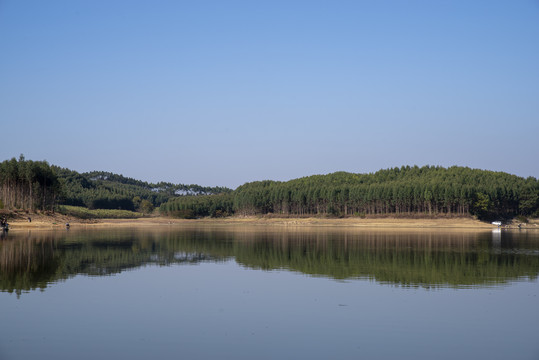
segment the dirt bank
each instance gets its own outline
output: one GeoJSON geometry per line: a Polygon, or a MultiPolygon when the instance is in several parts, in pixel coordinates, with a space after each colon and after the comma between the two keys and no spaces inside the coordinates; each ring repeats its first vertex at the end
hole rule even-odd
{"type": "MultiPolygon", "coordinates": [[[[37,229],[64,228],[68,222],[71,227],[107,227],[116,226],[120,227],[141,226],[170,226],[203,224],[224,226],[231,225],[281,226],[288,227],[316,226],[323,227],[357,227],[384,228],[441,228],[464,229],[489,229],[496,228],[496,226],[470,218],[441,218],[431,219],[427,218],[419,219],[387,218],[351,218],[337,219],[315,218],[279,218],[257,217],[234,217],[218,219],[209,219],[187,220],[162,217],[148,217],[136,219],[95,219],[89,220],[79,219],[59,214],[15,214],[8,220],[11,230],[24,229],[37,229]],[[31,217],[31,222],[27,220],[31,217]]],[[[521,224],[522,228],[533,229],[539,229],[539,220],[533,220],[526,224],[521,224]]],[[[512,223],[504,227],[518,228],[518,223],[512,223]]]]}

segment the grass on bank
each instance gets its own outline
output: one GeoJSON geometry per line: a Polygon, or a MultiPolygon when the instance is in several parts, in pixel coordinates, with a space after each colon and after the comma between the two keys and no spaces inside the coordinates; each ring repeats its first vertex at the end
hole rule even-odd
{"type": "Polygon", "coordinates": [[[134,219],[144,217],[143,213],[136,212],[125,210],[103,209],[94,209],[92,210],[84,207],[64,205],[58,206],[58,212],[64,215],[70,216],[82,219],[134,219]]]}

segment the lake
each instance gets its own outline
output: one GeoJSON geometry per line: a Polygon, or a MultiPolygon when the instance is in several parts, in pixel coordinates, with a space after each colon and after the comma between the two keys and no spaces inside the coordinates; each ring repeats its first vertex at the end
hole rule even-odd
{"type": "Polygon", "coordinates": [[[0,240],[0,359],[138,359],[161,358],[188,359],[539,359],[539,231],[493,231],[389,230],[247,226],[172,226],[149,228],[120,228],[44,231],[12,231],[0,240]]]}

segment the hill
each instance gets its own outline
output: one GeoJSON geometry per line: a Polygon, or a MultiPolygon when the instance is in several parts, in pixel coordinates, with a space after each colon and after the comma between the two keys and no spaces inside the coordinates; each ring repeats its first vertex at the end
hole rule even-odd
{"type": "Polygon", "coordinates": [[[60,204],[68,205],[83,206],[93,209],[112,209],[135,210],[147,202],[156,207],[179,195],[201,195],[225,193],[232,191],[224,187],[205,187],[194,184],[189,185],[160,182],[156,184],[134,179],[110,172],[96,171],[81,173],[71,170],[52,166],[53,170],[58,176],[63,186],[63,191],[60,204]]]}
{"type": "Polygon", "coordinates": [[[141,208],[145,210],[152,209],[171,199],[181,195],[201,195],[227,193],[230,189],[223,187],[205,187],[194,184],[189,185],[161,182],[156,184],[137,180],[109,172],[97,171],[83,173],[49,164],[45,161],[36,161],[26,160],[22,154],[18,160],[14,158],[0,163],[0,209],[53,210],[56,205],[69,205],[82,206],[92,209],[118,209],[134,211],[141,208]]]}
{"type": "Polygon", "coordinates": [[[368,174],[358,174],[343,172],[338,172],[326,175],[315,175],[283,182],[269,180],[246,183],[230,193],[218,195],[199,197],[190,196],[173,199],[161,206],[162,213],[184,217],[217,216],[233,214],[246,215],[274,214],[289,216],[334,216],[339,217],[373,215],[431,215],[444,214],[455,216],[464,216],[475,215],[481,219],[489,219],[510,218],[518,215],[529,216],[537,216],[539,205],[539,181],[532,177],[524,178],[502,172],[495,172],[455,166],[448,168],[437,166],[404,166],[399,168],[387,169],[368,174]]]}
{"type": "Polygon", "coordinates": [[[25,160],[22,154],[18,161],[14,158],[0,163],[0,209],[53,210],[56,205],[84,206],[90,209],[105,209],[138,210],[147,213],[159,206],[162,214],[186,218],[210,216],[217,217],[232,215],[269,215],[303,217],[308,216],[321,216],[342,217],[375,215],[422,216],[444,215],[453,216],[476,216],[480,219],[506,219],[518,216],[539,216],[539,181],[532,177],[524,178],[506,173],[455,166],[448,168],[437,166],[405,166],[364,174],[338,172],[326,175],[313,175],[284,182],[267,180],[247,183],[233,190],[223,187],[205,187],[193,184],[149,183],[109,172],[97,171],[82,173],[56,166],[50,166],[47,162],[25,160]]]}

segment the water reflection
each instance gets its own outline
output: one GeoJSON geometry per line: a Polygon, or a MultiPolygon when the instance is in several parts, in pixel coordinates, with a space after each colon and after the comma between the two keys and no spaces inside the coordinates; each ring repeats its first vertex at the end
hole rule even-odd
{"type": "Polygon", "coordinates": [[[184,229],[151,231],[143,229],[127,229],[45,232],[11,233],[0,241],[0,290],[19,293],[36,289],[44,289],[50,284],[80,274],[91,276],[110,275],[149,264],[164,266],[172,264],[194,264],[202,262],[221,262],[233,259],[244,267],[266,270],[283,269],[300,272],[312,276],[321,276],[341,280],[358,278],[371,279],[381,283],[403,286],[448,287],[491,286],[526,279],[536,279],[539,272],[539,251],[538,234],[531,232],[485,232],[395,231],[391,232],[377,231],[311,230],[305,229],[280,231],[273,229],[195,227],[184,229]]]}
{"type": "Polygon", "coordinates": [[[501,245],[501,236],[502,230],[499,228],[492,230],[492,243],[494,247],[498,247],[498,249],[501,245]]]}

